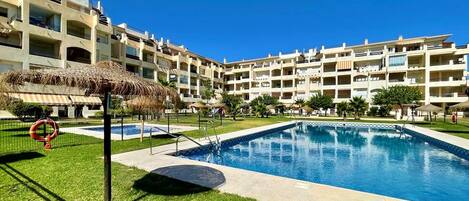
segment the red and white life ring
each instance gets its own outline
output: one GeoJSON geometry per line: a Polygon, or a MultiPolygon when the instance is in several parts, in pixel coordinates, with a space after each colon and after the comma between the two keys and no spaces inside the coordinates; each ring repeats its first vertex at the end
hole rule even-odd
{"type": "Polygon", "coordinates": [[[41,119],[35,122],[31,127],[29,131],[30,137],[39,142],[43,142],[47,143],[45,145],[46,150],[51,148],[51,146],[50,142],[59,135],[59,127],[57,123],[51,119],[49,118],[45,119],[41,119]],[[48,134],[44,137],[40,135],[37,134],[37,130],[44,124],[48,124],[49,125],[53,128],[53,132],[49,134],[48,134]]]}

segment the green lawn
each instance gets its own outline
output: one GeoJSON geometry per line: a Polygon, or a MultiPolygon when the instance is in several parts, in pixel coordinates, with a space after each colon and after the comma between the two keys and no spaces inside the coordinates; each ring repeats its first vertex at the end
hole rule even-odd
{"type": "Polygon", "coordinates": [[[442,119],[438,119],[436,122],[428,123],[430,122],[420,123],[416,124],[416,125],[427,128],[437,131],[453,135],[467,139],[469,139],[469,120],[467,119],[460,119],[457,125],[449,122],[449,120],[448,119],[445,123],[442,119]]]}

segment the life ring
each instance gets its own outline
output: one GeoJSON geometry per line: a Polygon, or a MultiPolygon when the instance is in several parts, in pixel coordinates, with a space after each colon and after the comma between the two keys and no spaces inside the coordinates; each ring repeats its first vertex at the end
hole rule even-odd
{"type": "Polygon", "coordinates": [[[35,122],[31,127],[29,131],[30,136],[36,141],[39,142],[45,142],[45,148],[50,150],[51,146],[50,142],[59,135],[59,127],[57,123],[51,119],[49,118],[45,119],[41,119],[35,122]],[[37,130],[38,130],[40,126],[45,125],[43,124],[47,124],[49,125],[53,128],[53,132],[49,134],[48,134],[44,137],[40,135],[37,134],[37,130]]]}

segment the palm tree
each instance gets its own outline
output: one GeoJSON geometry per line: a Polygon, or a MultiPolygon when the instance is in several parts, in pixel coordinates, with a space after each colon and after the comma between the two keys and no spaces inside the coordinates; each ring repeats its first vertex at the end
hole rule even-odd
{"type": "Polygon", "coordinates": [[[355,96],[350,101],[349,105],[352,112],[355,120],[359,120],[361,115],[363,115],[367,109],[368,105],[368,104],[365,100],[365,99],[360,96],[355,96]]]}
{"type": "Polygon", "coordinates": [[[346,120],[347,113],[350,112],[351,107],[350,106],[348,102],[344,101],[342,102],[337,104],[337,114],[338,112],[339,116],[342,116],[344,121],[346,120]]]}
{"type": "Polygon", "coordinates": [[[295,105],[296,103],[299,107],[299,112],[301,116],[303,112],[303,108],[305,105],[305,101],[302,99],[298,99],[295,101],[295,105]]]}

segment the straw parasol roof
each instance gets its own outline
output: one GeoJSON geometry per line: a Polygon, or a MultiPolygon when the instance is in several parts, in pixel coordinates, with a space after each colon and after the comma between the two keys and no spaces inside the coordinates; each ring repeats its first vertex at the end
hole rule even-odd
{"type": "Polygon", "coordinates": [[[214,103],[214,104],[210,106],[213,108],[226,108],[226,104],[222,103],[214,103]]]}
{"type": "Polygon", "coordinates": [[[314,109],[307,105],[301,108],[308,113],[312,112],[313,110],[314,109]]]}
{"type": "Polygon", "coordinates": [[[294,109],[298,109],[301,107],[297,104],[293,104],[289,107],[291,108],[294,109]]]}
{"type": "Polygon", "coordinates": [[[431,104],[426,104],[428,105],[421,106],[415,109],[418,111],[429,112],[437,112],[443,110],[442,108],[431,104]]]}
{"type": "Polygon", "coordinates": [[[208,108],[208,106],[203,103],[199,102],[196,102],[189,105],[190,108],[198,108],[196,109],[203,108],[208,108]]]}
{"type": "Polygon", "coordinates": [[[450,106],[450,109],[453,110],[464,110],[469,108],[469,100],[461,103],[455,104],[457,105],[450,106]]]}
{"type": "Polygon", "coordinates": [[[143,96],[139,96],[125,102],[126,105],[131,108],[138,111],[155,111],[159,110],[163,108],[163,101],[152,97],[143,96]]]}
{"type": "Polygon", "coordinates": [[[11,86],[19,86],[28,83],[48,85],[62,85],[72,87],[76,87],[85,90],[86,94],[102,94],[106,91],[107,83],[110,85],[110,92],[115,95],[138,95],[160,97],[170,96],[174,98],[178,96],[175,90],[165,87],[155,82],[149,81],[135,75],[126,71],[123,67],[116,63],[111,61],[103,61],[98,63],[95,65],[89,65],[85,66],[55,69],[27,70],[6,72],[1,78],[1,82],[9,84],[11,86]]]}

